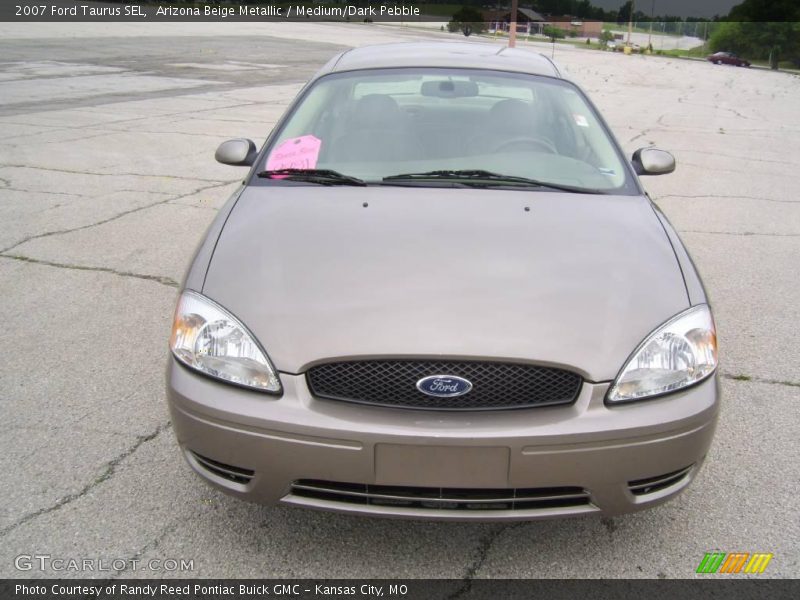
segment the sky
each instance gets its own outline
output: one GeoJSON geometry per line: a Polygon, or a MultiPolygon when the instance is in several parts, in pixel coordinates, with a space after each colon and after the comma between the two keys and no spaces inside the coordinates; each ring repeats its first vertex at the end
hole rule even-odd
{"type": "MultiPolygon", "coordinates": [[[[672,15],[686,17],[712,17],[716,15],[727,15],[732,7],[742,2],[742,0],[655,0],[655,15],[672,15]]],[[[616,9],[623,5],[625,0],[589,0],[596,6],[601,7],[607,10],[616,9]]],[[[635,0],[636,10],[649,15],[651,11],[653,0],[635,0]]]]}

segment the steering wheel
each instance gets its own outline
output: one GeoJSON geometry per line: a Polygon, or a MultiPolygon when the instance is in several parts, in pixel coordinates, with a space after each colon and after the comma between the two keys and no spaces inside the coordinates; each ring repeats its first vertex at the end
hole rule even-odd
{"type": "Polygon", "coordinates": [[[527,147],[534,147],[551,154],[559,154],[553,143],[545,138],[538,138],[522,136],[506,140],[501,142],[492,147],[491,152],[511,151],[514,149],[524,149],[527,147]]]}

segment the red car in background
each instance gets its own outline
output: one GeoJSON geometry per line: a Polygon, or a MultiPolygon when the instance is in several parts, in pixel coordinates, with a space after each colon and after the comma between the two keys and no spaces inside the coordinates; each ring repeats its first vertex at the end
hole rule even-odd
{"type": "Polygon", "coordinates": [[[708,56],[707,60],[715,64],[726,64],[741,67],[750,67],[751,63],[729,52],[718,52],[708,56]]]}

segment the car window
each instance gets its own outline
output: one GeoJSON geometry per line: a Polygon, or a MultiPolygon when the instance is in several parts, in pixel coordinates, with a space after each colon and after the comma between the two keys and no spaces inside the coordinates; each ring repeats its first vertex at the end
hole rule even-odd
{"type": "Polygon", "coordinates": [[[267,148],[264,168],[306,168],[329,169],[374,183],[398,174],[446,170],[480,170],[575,187],[599,190],[618,190],[630,185],[619,151],[592,107],[576,87],[562,80],[514,73],[460,69],[378,69],[331,74],[316,80],[299,101],[267,148]]]}

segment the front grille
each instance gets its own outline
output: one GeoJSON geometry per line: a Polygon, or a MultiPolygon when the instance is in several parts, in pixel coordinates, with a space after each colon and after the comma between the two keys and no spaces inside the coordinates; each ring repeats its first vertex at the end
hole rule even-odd
{"type": "Polygon", "coordinates": [[[688,475],[693,465],[676,471],[652,477],[628,482],[629,489],[634,495],[639,496],[656,492],[669,487],[683,480],[688,475]]]}
{"type": "Polygon", "coordinates": [[[422,360],[371,360],[328,363],[312,367],[306,375],[312,393],[320,398],[394,407],[436,410],[495,410],[568,404],[576,401],[583,379],[577,374],[562,369],[524,364],[484,362],[422,360]],[[417,380],[432,375],[451,375],[465,378],[472,383],[472,390],[461,396],[445,398],[427,396],[416,388],[417,380]]]}
{"type": "Polygon", "coordinates": [[[203,456],[195,452],[190,450],[188,454],[192,457],[199,467],[217,476],[232,482],[242,484],[246,484],[250,482],[254,476],[254,471],[240,467],[225,464],[203,456]]]}
{"type": "Polygon", "coordinates": [[[433,488],[360,484],[311,480],[298,480],[292,485],[291,492],[294,496],[350,504],[425,509],[480,511],[503,510],[524,510],[577,507],[590,505],[589,492],[579,487],[487,489],[433,488]]]}

